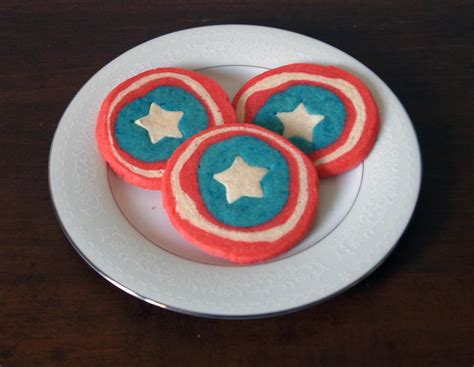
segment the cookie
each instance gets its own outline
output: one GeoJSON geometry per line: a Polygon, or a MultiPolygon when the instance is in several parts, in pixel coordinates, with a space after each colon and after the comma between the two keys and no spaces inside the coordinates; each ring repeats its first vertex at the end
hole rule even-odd
{"type": "Polygon", "coordinates": [[[163,179],[163,203],[173,225],[189,241],[211,255],[224,258],[236,263],[252,263],[270,259],[292,248],[304,237],[314,220],[318,199],[318,177],[312,162],[296,147],[281,136],[255,125],[245,124],[227,124],[201,132],[181,145],[169,160],[163,179]]]}
{"type": "Polygon", "coordinates": [[[221,125],[227,121],[235,121],[235,113],[225,92],[218,84],[208,77],[192,71],[176,68],[157,68],[137,75],[119,84],[107,96],[103,102],[97,119],[96,136],[99,149],[105,159],[114,171],[126,181],[137,186],[148,189],[159,189],[167,161],[174,151],[184,142],[192,136],[210,127],[221,125]]]}
{"type": "Polygon", "coordinates": [[[374,145],[379,131],[379,113],[375,100],[366,85],[352,74],[338,67],[307,64],[291,64],[265,72],[248,81],[238,92],[232,101],[237,113],[237,117],[240,122],[257,124],[285,137],[307,154],[317,167],[320,177],[328,177],[343,173],[357,166],[367,157],[374,145]]]}

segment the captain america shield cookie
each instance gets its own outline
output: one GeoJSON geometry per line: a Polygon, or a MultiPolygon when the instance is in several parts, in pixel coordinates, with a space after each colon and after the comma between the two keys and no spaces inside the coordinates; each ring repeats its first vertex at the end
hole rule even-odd
{"type": "Polygon", "coordinates": [[[163,179],[163,203],[172,223],[185,238],[209,254],[242,264],[264,261],[287,251],[304,238],[314,220],[318,201],[318,177],[313,164],[298,148],[279,135],[255,125],[245,124],[227,124],[201,132],[181,145],[169,160],[163,179]]]}
{"type": "Polygon", "coordinates": [[[225,92],[215,81],[199,73],[178,68],[157,68],[137,75],[116,86],[107,96],[101,106],[97,120],[96,135],[99,150],[112,169],[127,182],[143,188],[152,189],[159,189],[167,161],[174,151],[184,142],[192,136],[210,127],[221,125],[227,121],[236,122],[235,113],[225,92]]]}
{"type": "Polygon", "coordinates": [[[307,154],[317,168],[320,177],[330,177],[347,171],[358,165],[367,157],[374,145],[379,131],[379,113],[375,100],[366,85],[352,74],[338,67],[307,64],[291,64],[262,73],[249,81],[238,91],[233,101],[239,122],[257,124],[285,137],[307,154]]]}

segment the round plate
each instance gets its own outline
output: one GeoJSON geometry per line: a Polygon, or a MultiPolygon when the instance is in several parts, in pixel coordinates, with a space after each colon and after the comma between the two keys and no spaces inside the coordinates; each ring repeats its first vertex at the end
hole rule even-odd
{"type": "Polygon", "coordinates": [[[154,39],[128,51],[107,65],[91,78],[70,103],[59,124],[51,147],[49,173],[51,193],[58,217],[67,236],[80,255],[99,273],[121,289],[155,305],[194,315],[234,318],[260,317],[295,310],[324,300],[350,287],[376,268],[392,250],[411,217],[419,192],[421,173],[420,154],[415,134],[409,118],[397,98],[379,78],[362,64],[343,52],[319,41],[287,31],[256,26],[222,25],[185,30],[154,39]],[[171,226],[161,204],[161,193],[132,187],[116,177],[101,158],[96,145],[94,133],[97,113],[102,100],[115,85],[139,72],[158,67],[173,66],[196,70],[209,75],[221,83],[231,97],[246,80],[267,69],[298,62],[332,64],[346,69],[358,76],[369,86],[377,101],[381,115],[381,131],[373,151],[363,164],[346,174],[322,181],[320,195],[321,199],[318,216],[308,237],[289,252],[266,263],[248,266],[237,266],[204,254],[183,240],[171,226]]]}

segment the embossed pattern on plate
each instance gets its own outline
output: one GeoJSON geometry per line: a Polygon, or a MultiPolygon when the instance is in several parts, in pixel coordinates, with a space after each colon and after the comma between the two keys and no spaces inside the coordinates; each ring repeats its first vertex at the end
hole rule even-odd
{"type": "Polygon", "coordinates": [[[392,250],[411,217],[419,191],[421,174],[420,153],[412,125],[404,109],[391,91],[374,73],[345,53],[319,41],[293,33],[265,27],[229,25],[197,28],[178,32],[151,40],[121,55],[95,74],[78,93],[66,110],[57,129],[50,154],[50,183],[53,200],[61,223],[68,237],[78,251],[94,269],[120,288],[153,304],[192,314],[221,317],[255,317],[297,309],[323,300],[342,291],[375,269],[392,250]],[[342,224],[316,245],[285,259],[259,265],[239,267],[209,265],[184,259],[154,245],[136,231],[122,215],[114,200],[108,184],[107,169],[96,148],[94,133],[96,115],[101,101],[113,86],[136,73],[155,67],[172,65],[192,69],[221,65],[253,65],[270,68],[294,62],[311,62],[341,66],[358,75],[371,88],[380,107],[382,124],[379,138],[374,150],[364,164],[364,180],[356,201],[342,224]]]}

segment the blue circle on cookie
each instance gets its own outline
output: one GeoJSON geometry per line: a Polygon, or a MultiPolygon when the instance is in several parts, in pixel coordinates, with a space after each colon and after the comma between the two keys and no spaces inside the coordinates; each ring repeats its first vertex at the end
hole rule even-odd
{"type": "Polygon", "coordinates": [[[145,162],[154,162],[167,160],[172,154],[185,140],[208,127],[208,116],[205,108],[202,104],[194,95],[182,88],[174,86],[160,86],[141,97],[134,100],[123,107],[118,113],[115,125],[115,136],[120,147],[135,158],[145,162]],[[148,131],[144,128],[136,124],[135,121],[148,115],[150,111],[150,107],[152,103],[159,105],[159,107],[167,111],[182,111],[183,115],[178,124],[178,128],[183,136],[182,138],[170,137],[166,137],[154,144],[151,142],[148,131]]]}
{"type": "Polygon", "coordinates": [[[290,176],[289,168],[286,160],[282,154],[264,141],[255,137],[247,136],[237,136],[218,142],[207,148],[199,162],[198,175],[199,189],[205,205],[211,214],[219,221],[225,224],[237,227],[250,227],[262,224],[269,221],[279,214],[288,201],[290,176]],[[245,195],[230,203],[227,198],[227,189],[225,185],[217,180],[214,176],[230,169],[238,157],[248,166],[263,168],[267,170],[260,182],[264,197],[250,197],[245,195]]]}
{"type": "Polygon", "coordinates": [[[325,148],[337,141],[344,129],[346,120],[346,110],[342,101],[336,94],[329,90],[318,86],[306,84],[289,86],[288,88],[272,95],[257,112],[254,118],[254,123],[282,135],[284,130],[284,126],[281,120],[277,117],[277,113],[282,112],[292,112],[302,103],[310,115],[322,115],[324,118],[313,128],[313,141],[311,142],[301,137],[290,137],[289,140],[304,152],[309,153],[313,151],[325,148]]]}

